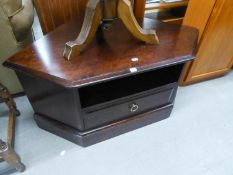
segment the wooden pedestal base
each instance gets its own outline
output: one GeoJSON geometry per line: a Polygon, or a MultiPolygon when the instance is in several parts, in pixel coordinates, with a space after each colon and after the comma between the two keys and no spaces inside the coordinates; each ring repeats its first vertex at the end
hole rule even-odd
{"type": "Polygon", "coordinates": [[[79,35],[76,40],[67,42],[65,48],[63,55],[65,59],[69,60],[76,55],[79,55],[93,39],[95,35],[100,24],[101,24],[103,29],[108,29],[114,19],[120,18],[126,27],[131,33],[134,37],[140,40],[150,44],[158,44],[159,40],[156,34],[155,30],[142,29],[135,18],[130,0],[89,0],[87,4],[85,16],[83,24],[79,35]]]}
{"type": "Polygon", "coordinates": [[[117,122],[84,132],[80,131],[69,126],[59,122],[46,117],[43,117],[37,114],[34,115],[35,120],[39,127],[52,133],[84,147],[86,147],[97,143],[128,132],[144,126],[160,121],[169,117],[173,107],[173,104],[171,104],[166,106],[147,112],[143,114],[134,116],[117,122]]]}

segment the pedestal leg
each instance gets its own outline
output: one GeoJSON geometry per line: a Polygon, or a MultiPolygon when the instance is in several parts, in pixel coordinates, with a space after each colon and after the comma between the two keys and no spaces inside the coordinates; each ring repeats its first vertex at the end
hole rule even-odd
{"type": "Polygon", "coordinates": [[[127,28],[134,36],[140,40],[147,42],[145,43],[154,44],[158,44],[159,42],[159,40],[156,34],[155,30],[146,30],[141,28],[136,20],[135,16],[134,16],[131,4],[132,3],[128,0],[119,0],[118,5],[118,15],[121,19],[127,28]]]}
{"type": "Polygon", "coordinates": [[[100,2],[100,0],[89,0],[88,4],[87,5],[84,21],[82,26],[81,31],[77,39],[73,41],[67,42],[65,48],[63,55],[67,60],[69,60],[75,55],[79,55],[92,40],[93,39],[100,24],[100,22],[102,18],[102,10],[100,2]]]}

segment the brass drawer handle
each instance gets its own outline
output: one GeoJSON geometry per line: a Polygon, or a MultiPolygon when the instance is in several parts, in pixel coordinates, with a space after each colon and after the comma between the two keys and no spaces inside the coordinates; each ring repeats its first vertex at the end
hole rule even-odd
{"type": "Polygon", "coordinates": [[[137,104],[133,103],[134,104],[130,104],[129,107],[131,112],[135,112],[138,111],[139,107],[137,104]]]}

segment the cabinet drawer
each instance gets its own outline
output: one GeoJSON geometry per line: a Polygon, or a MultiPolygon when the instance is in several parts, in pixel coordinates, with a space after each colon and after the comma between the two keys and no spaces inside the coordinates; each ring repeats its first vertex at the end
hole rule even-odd
{"type": "Polygon", "coordinates": [[[174,99],[174,95],[176,94],[177,84],[178,83],[173,83],[162,87],[158,88],[132,96],[121,99],[116,100],[113,102],[109,102],[105,104],[95,107],[90,107],[86,109],[83,110],[84,121],[85,129],[90,129],[94,127],[100,126],[104,124],[112,122],[123,118],[128,117],[148,111],[164,105],[172,103],[174,99]]]}

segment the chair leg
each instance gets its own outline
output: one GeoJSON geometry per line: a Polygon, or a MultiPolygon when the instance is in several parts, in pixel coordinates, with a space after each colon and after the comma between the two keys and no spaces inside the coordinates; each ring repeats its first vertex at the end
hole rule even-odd
{"type": "Polygon", "coordinates": [[[14,147],[15,133],[15,113],[11,110],[13,109],[10,109],[9,114],[8,125],[7,138],[7,142],[12,148],[14,147]]]}
{"type": "Polygon", "coordinates": [[[21,172],[25,171],[25,165],[23,164],[22,163],[19,156],[18,155],[12,148],[7,145],[7,143],[6,143],[1,140],[0,141],[0,158],[1,158],[5,161],[10,165],[16,169],[17,171],[21,172]]]}
{"type": "Polygon", "coordinates": [[[15,117],[19,115],[20,115],[20,113],[18,109],[16,108],[16,104],[11,96],[11,95],[7,88],[1,84],[0,83],[0,88],[1,88],[0,92],[0,96],[4,101],[9,109],[9,113],[8,128],[8,141],[7,141],[10,146],[13,147],[14,147],[14,140],[15,130],[14,132],[15,124],[15,117]]]}
{"type": "Polygon", "coordinates": [[[25,170],[25,166],[21,163],[20,157],[18,155],[12,148],[14,147],[15,125],[15,117],[18,115],[20,115],[20,113],[16,107],[16,105],[7,88],[0,83],[0,98],[2,98],[8,107],[9,109],[8,131],[7,143],[3,142],[0,138],[0,161],[3,160],[5,161],[16,169],[17,171],[22,172],[25,170]]]}

